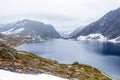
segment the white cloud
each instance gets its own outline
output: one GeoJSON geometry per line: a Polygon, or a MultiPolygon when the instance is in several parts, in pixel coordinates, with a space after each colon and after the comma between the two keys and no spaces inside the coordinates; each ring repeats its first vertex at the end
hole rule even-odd
{"type": "Polygon", "coordinates": [[[119,7],[120,7],[120,0],[73,0],[75,1],[71,0],[0,0],[0,22],[8,22],[17,20],[25,18],[27,18],[42,21],[46,23],[50,23],[54,25],[57,29],[63,28],[63,27],[67,29],[73,27],[75,28],[81,26],[86,25],[98,19],[103,16],[103,15],[111,10],[115,9],[119,7]]]}

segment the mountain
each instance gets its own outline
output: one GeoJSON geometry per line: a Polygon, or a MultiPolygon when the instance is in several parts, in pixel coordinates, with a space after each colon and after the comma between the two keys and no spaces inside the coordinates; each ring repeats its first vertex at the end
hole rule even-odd
{"type": "Polygon", "coordinates": [[[73,31],[70,35],[70,37],[74,36],[78,34],[79,34],[79,33],[83,28],[84,27],[79,27],[73,31]]]}
{"type": "Polygon", "coordinates": [[[5,25],[4,24],[0,24],[0,32],[5,31],[3,29],[5,25]]]}
{"type": "Polygon", "coordinates": [[[55,30],[53,26],[49,24],[45,24],[41,22],[31,20],[25,19],[23,20],[9,24],[8,24],[3,27],[2,26],[2,30],[1,33],[7,35],[13,35],[22,36],[27,37],[25,36],[30,37],[38,37],[44,39],[49,39],[50,38],[51,39],[56,38],[60,38],[61,37],[59,33],[55,30]]]}
{"type": "Polygon", "coordinates": [[[120,8],[119,8],[115,10],[113,10],[109,12],[97,21],[92,23],[84,28],[84,29],[78,31],[78,34],[72,36],[72,38],[77,38],[81,36],[83,37],[84,36],[90,36],[86,38],[88,38],[92,36],[94,38],[100,38],[101,36],[107,39],[108,40],[112,39],[119,40],[120,40],[120,8]],[[98,34],[96,35],[94,37],[94,34],[98,34]]]}

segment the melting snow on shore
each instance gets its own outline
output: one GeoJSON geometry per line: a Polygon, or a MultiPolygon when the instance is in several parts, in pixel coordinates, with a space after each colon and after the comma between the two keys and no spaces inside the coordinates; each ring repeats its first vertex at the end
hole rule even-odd
{"type": "Polygon", "coordinates": [[[10,71],[0,70],[0,80],[69,80],[67,79],[66,79],[55,76],[47,74],[42,73],[44,74],[33,75],[31,74],[23,74],[11,72],[10,71]]]}
{"type": "Polygon", "coordinates": [[[79,40],[92,40],[105,41],[112,42],[117,43],[115,42],[120,42],[120,36],[113,39],[108,39],[104,36],[101,34],[97,33],[95,34],[90,34],[86,36],[80,36],[76,39],[79,40]]]}
{"type": "Polygon", "coordinates": [[[79,35],[78,40],[92,40],[92,39],[104,41],[108,39],[102,35],[97,33],[98,34],[90,34],[86,36],[80,36],[79,35]]]}

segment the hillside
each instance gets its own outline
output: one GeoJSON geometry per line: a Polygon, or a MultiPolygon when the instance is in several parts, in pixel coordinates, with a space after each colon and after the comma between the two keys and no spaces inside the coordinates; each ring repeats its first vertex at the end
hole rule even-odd
{"type": "Polygon", "coordinates": [[[15,37],[15,36],[19,37],[17,36],[24,37],[31,37],[33,40],[34,38],[41,39],[49,39],[60,38],[61,36],[59,34],[51,24],[45,24],[41,22],[31,20],[25,19],[23,20],[12,23],[4,25],[5,26],[0,28],[2,29],[0,30],[2,34],[7,35],[11,35],[15,37]]]}
{"type": "Polygon", "coordinates": [[[54,60],[46,59],[31,53],[22,51],[18,51],[10,47],[5,45],[2,43],[0,43],[0,69],[2,69],[10,71],[19,73],[36,74],[47,73],[58,76],[65,78],[73,79],[72,78],[83,80],[112,80],[110,79],[104,75],[98,70],[97,69],[92,67],[88,65],[80,64],[77,62],[72,63],[74,64],[61,64],[54,60]]]}
{"type": "MultiPolygon", "coordinates": [[[[78,31],[77,30],[78,34],[72,36],[73,38],[77,38],[81,36],[89,36],[89,37],[86,38],[89,38],[91,36],[88,35],[92,34],[100,34],[100,35],[105,37],[107,40],[114,39],[117,41],[119,41],[120,39],[120,8],[119,8],[115,10],[113,10],[109,12],[97,21],[94,22],[84,28],[84,29],[78,31]]],[[[98,38],[97,39],[101,37],[99,35],[97,36],[93,37],[96,39],[96,37],[98,38]]]]}

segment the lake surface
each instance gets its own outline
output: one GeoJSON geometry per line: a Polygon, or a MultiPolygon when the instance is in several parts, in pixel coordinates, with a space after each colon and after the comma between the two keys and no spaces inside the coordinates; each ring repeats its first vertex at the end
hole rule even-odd
{"type": "Polygon", "coordinates": [[[61,63],[73,63],[74,61],[78,61],[79,63],[88,64],[93,66],[99,69],[104,72],[104,73],[116,78],[119,78],[120,80],[120,43],[103,42],[95,41],[81,41],[69,40],[65,40],[60,39],[56,40],[51,40],[41,41],[37,43],[32,43],[24,44],[16,48],[19,50],[22,50],[32,52],[37,54],[43,57],[53,59],[59,61],[61,63]]]}

